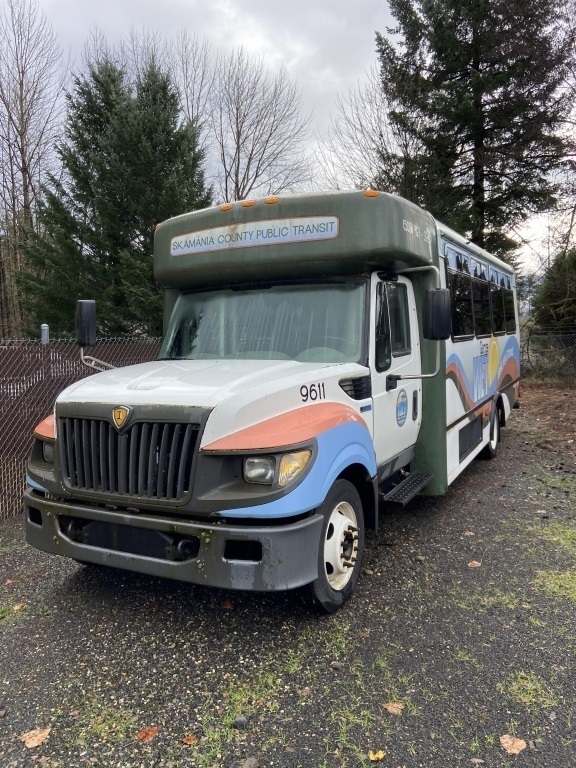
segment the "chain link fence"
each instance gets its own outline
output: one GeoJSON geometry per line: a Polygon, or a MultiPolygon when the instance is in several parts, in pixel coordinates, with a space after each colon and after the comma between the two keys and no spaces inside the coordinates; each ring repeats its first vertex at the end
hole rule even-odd
{"type": "Polygon", "coordinates": [[[523,338],[521,348],[521,369],[523,375],[546,380],[573,382],[576,371],[576,334],[541,334],[530,332],[523,338]]]}
{"type": "MultiPolygon", "coordinates": [[[[52,412],[56,396],[68,385],[96,372],[80,363],[79,348],[73,340],[58,340],[45,344],[38,341],[0,341],[0,520],[20,514],[25,481],[26,464],[33,440],[33,431],[36,425],[52,412]]],[[[99,341],[97,345],[89,350],[90,355],[116,366],[127,365],[151,360],[156,357],[161,343],[161,339],[108,339],[99,341]]]]}
{"type": "MultiPolygon", "coordinates": [[[[0,520],[19,514],[25,482],[26,464],[33,440],[32,436],[35,426],[52,411],[56,396],[67,386],[77,380],[95,373],[81,363],[76,342],[69,340],[57,340],[47,344],[36,341],[0,341],[0,520]]],[[[573,381],[576,370],[576,334],[552,335],[528,333],[522,341],[521,352],[522,374],[546,379],[573,381]]],[[[92,356],[118,366],[148,361],[157,357],[161,339],[109,339],[101,341],[88,351],[92,356]]]]}

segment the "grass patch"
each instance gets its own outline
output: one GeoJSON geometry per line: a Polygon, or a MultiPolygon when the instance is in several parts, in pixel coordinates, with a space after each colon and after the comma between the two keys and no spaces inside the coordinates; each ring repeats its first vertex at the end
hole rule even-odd
{"type": "Polygon", "coordinates": [[[109,744],[118,744],[124,742],[127,738],[135,737],[139,729],[135,718],[131,711],[127,709],[110,705],[106,706],[101,705],[97,700],[84,702],[75,725],[75,735],[78,742],[84,745],[91,745],[95,742],[103,742],[109,744]]]}
{"type": "Polygon", "coordinates": [[[469,665],[476,666],[480,666],[479,661],[464,650],[457,650],[453,655],[454,660],[459,664],[469,665]]]}
{"type": "Polygon", "coordinates": [[[532,529],[537,535],[550,543],[559,545],[574,554],[576,554],[576,527],[563,525],[559,523],[550,523],[545,527],[532,529]]]}
{"type": "Polygon", "coordinates": [[[505,695],[509,695],[518,703],[529,709],[549,708],[558,705],[558,698],[542,680],[535,673],[520,671],[510,676],[505,683],[498,686],[499,692],[505,695]]]}
{"type": "Polygon", "coordinates": [[[552,596],[576,601],[576,569],[572,569],[564,572],[544,571],[539,573],[535,584],[537,588],[541,589],[552,596]]]}
{"type": "Polygon", "coordinates": [[[240,681],[235,680],[221,693],[220,707],[212,700],[207,701],[200,719],[202,727],[202,736],[195,750],[195,764],[200,768],[208,768],[219,762],[229,746],[240,733],[233,725],[240,715],[248,719],[257,713],[272,712],[278,709],[277,696],[282,684],[280,678],[272,672],[262,672],[252,679],[240,681]]]}
{"type": "Polygon", "coordinates": [[[0,607],[0,620],[7,618],[12,615],[13,612],[8,608],[4,607],[0,607]]]}
{"type": "Polygon", "coordinates": [[[512,611],[516,609],[520,603],[520,597],[513,593],[504,591],[492,585],[487,585],[486,589],[481,592],[461,589],[453,594],[454,605],[462,610],[471,611],[497,609],[508,611],[512,611]]]}

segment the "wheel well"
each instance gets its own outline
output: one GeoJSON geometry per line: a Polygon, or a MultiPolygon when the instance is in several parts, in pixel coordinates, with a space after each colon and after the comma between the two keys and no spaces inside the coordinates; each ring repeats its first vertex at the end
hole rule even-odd
{"type": "Polygon", "coordinates": [[[361,499],[364,514],[365,526],[376,531],[378,523],[375,484],[364,466],[357,464],[353,464],[346,468],[338,477],[347,480],[354,485],[361,499]]]}

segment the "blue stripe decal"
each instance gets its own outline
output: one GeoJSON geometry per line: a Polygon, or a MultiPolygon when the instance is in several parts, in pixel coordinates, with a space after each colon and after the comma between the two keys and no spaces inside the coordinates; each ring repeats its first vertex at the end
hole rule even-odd
{"type": "Polygon", "coordinates": [[[313,466],[304,480],[290,493],[278,500],[259,505],[239,509],[225,510],[222,514],[227,517],[270,518],[270,519],[288,517],[305,513],[321,505],[333,483],[343,470],[354,463],[364,466],[369,476],[374,477],[376,473],[376,461],[373,443],[367,428],[358,422],[350,422],[333,428],[317,437],[318,452],[313,466]]]}
{"type": "Polygon", "coordinates": [[[31,479],[30,476],[26,475],[26,484],[31,487],[35,490],[47,493],[47,490],[31,479]]]}

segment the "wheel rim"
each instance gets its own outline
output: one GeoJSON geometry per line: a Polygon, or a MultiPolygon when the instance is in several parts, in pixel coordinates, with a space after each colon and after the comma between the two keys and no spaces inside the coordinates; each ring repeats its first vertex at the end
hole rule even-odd
{"type": "Polygon", "coordinates": [[[496,412],[492,427],[490,441],[490,446],[493,451],[495,451],[498,445],[499,439],[499,414],[496,412]]]}
{"type": "Polygon", "coordinates": [[[341,501],[331,512],[326,531],[326,536],[324,544],[324,561],[327,580],[333,590],[340,591],[347,585],[353,575],[358,553],[358,524],[356,514],[352,505],[347,502],[341,501]]]}

